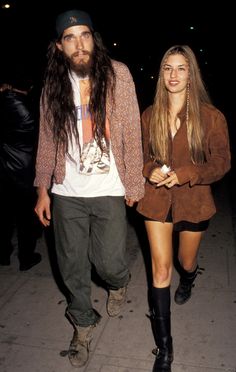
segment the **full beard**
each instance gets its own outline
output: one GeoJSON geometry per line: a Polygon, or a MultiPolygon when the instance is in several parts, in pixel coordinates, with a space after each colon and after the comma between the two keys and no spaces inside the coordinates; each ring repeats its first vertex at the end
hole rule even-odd
{"type": "MultiPolygon", "coordinates": [[[[78,62],[74,62],[73,56],[70,58],[68,58],[68,61],[70,65],[71,70],[76,73],[77,76],[81,78],[86,78],[84,77],[90,76],[91,72],[92,65],[93,61],[93,55],[87,52],[85,53],[90,56],[87,62],[85,62],[82,60],[78,62]]],[[[76,52],[74,55],[76,56],[76,52]]]]}

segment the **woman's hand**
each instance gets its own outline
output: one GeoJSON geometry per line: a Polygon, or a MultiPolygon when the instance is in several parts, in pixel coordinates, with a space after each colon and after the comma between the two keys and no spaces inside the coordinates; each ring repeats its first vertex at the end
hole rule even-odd
{"type": "Polygon", "coordinates": [[[174,171],[170,171],[166,176],[165,174],[166,178],[165,179],[159,182],[158,182],[156,186],[159,187],[164,185],[165,186],[168,188],[170,188],[174,186],[175,185],[179,185],[179,183],[176,173],[174,171]]]}
{"type": "Polygon", "coordinates": [[[154,169],[151,174],[149,178],[149,180],[151,183],[155,183],[157,184],[161,182],[167,178],[167,174],[166,174],[162,171],[160,167],[158,167],[154,169]]]}

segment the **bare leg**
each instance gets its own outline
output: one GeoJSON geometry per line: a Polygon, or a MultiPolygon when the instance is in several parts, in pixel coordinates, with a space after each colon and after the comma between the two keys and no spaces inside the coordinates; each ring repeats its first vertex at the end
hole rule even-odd
{"type": "Polygon", "coordinates": [[[161,288],[166,287],[170,285],[173,263],[172,235],[173,229],[173,223],[163,223],[155,221],[145,221],[146,228],[150,247],[152,264],[153,282],[153,286],[161,288]]]}
{"type": "Polygon", "coordinates": [[[199,232],[183,231],[179,233],[179,245],[178,258],[181,265],[185,270],[190,272],[194,271],[197,265],[197,259],[200,243],[204,232],[199,232]]]}
{"type": "Polygon", "coordinates": [[[153,282],[152,293],[152,328],[157,348],[155,349],[156,359],[153,367],[153,371],[171,371],[171,364],[173,360],[173,352],[171,332],[170,303],[170,285],[173,263],[172,241],[173,223],[162,223],[155,221],[146,221],[145,223],[150,246],[152,265],[153,282]]]}

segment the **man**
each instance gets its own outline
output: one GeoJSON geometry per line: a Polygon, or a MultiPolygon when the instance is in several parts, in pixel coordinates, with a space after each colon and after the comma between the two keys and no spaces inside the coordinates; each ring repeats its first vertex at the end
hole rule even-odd
{"type": "Polygon", "coordinates": [[[89,354],[89,345],[92,339],[92,330],[101,317],[91,306],[91,265],[93,264],[101,278],[107,283],[109,294],[107,304],[107,311],[110,316],[118,315],[125,300],[127,287],[130,276],[125,257],[126,239],[126,219],[124,198],[127,206],[133,206],[144,194],[143,168],[139,110],[133,80],[126,65],[110,59],[98,33],[94,31],[90,16],[85,12],[78,10],[70,10],[57,16],[56,24],[57,40],[50,44],[44,88],[42,94],[39,144],[36,165],[36,173],[35,184],[38,188],[38,200],[35,210],[43,226],[49,226],[51,218],[49,190],[52,184],[51,192],[53,196],[52,211],[56,247],[59,267],[64,281],[70,293],[70,300],[66,312],[67,317],[74,327],[74,335],[70,345],[69,356],[72,365],[79,367],[87,362],[89,354]]]}
{"type": "Polygon", "coordinates": [[[34,168],[38,130],[38,122],[34,113],[32,102],[30,98],[30,91],[32,87],[32,82],[23,73],[12,69],[10,75],[4,78],[5,83],[0,83],[0,119],[1,123],[0,140],[0,203],[1,207],[0,222],[0,265],[8,267],[11,263],[11,256],[14,248],[12,242],[13,235],[16,231],[19,265],[20,271],[24,271],[29,270],[41,261],[41,255],[35,251],[37,240],[40,233],[41,227],[34,213],[35,200],[37,195],[33,186],[34,175],[34,168]]]}

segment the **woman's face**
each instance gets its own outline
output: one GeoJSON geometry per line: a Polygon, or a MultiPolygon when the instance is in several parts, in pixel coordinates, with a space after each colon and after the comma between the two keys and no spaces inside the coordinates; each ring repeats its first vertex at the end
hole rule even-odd
{"type": "Polygon", "coordinates": [[[174,55],[169,55],[165,62],[163,66],[163,76],[166,89],[171,93],[179,93],[185,91],[189,80],[189,67],[187,62],[185,58],[182,54],[172,54],[174,55]]]}

